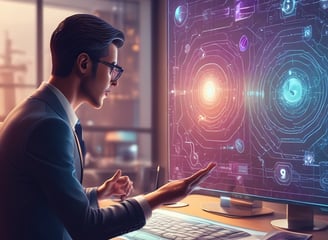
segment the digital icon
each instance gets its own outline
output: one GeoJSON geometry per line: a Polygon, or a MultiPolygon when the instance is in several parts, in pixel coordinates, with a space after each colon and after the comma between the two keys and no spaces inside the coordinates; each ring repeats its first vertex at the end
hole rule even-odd
{"type": "Polygon", "coordinates": [[[274,173],[274,177],[277,183],[281,185],[289,185],[292,181],[292,167],[290,164],[286,163],[277,163],[275,164],[274,173]]]}
{"type": "Polygon", "coordinates": [[[287,172],[285,168],[281,168],[280,171],[280,179],[284,180],[287,178],[286,174],[287,176],[287,172]]]}

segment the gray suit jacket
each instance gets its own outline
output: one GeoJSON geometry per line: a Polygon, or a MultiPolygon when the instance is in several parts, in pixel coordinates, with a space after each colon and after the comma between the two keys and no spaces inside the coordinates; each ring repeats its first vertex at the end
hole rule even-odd
{"type": "Polygon", "coordinates": [[[98,209],[95,189],[84,189],[81,184],[81,162],[77,144],[67,116],[58,99],[47,86],[42,86],[29,98],[13,110],[7,117],[2,125],[0,132],[0,239],[9,240],[31,239],[36,240],[101,239],[105,239],[141,228],[145,223],[145,217],[141,206],[133,199],[127,200],[116,206],[103,209],[98,209]]]}

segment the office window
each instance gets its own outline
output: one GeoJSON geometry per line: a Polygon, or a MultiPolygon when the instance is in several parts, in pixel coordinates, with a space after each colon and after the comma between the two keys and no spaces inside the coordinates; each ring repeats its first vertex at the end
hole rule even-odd
{"type": "Polygon", "coordinates": [[[43,63],[43,79],[40,81],[47,81],[50,75],[52,65],[51,60],[50,45],[50,41],[52,33],[61,21],[68,16],[73,14],[78,13],[78,10],[73,8],[65,7],[60,7],[52,5],[48,5],[46,4],[43,8],[43,63]]]}
{"type": "Polygon", "coordinates": [[[1,11],[0,18],[0,121],[2,121],[11,109],[19,102],[30,94],[36,88],[36,43],[36,27],[35,23],[36,13],[36,7],[32,0],[28,3],[9,1],[0,1],[0,7],[1,11]]]}
{"type": "Polygon", "coordinates": [[[150,50],[150,45],[145,45],[150,37],[150,26],[147,35],[142,35],[143,31],[146,26],[141,26],[141,7],[139,1],[113,1],[111,5],[106,9],[95,9],[94,13],[110,23],[124,32],[126,38],[124,46],[119,51],[118,63],[125,69],[118,86],[113,88],[109,96],[104,102],[104,106],[100,110],[91,108],[87,103],[79,108],[78,114],[84,126],[85,132],[84,136],[87,142],[87,150],[85,180],[85,185],[95,185],[100,182],[110,171],[111,175],[118,168],[122,169],[124,173],[129,175],[135,183],[136,193],[141,192],[149,188],[148,183],[145,185],[144,177],[151,165],[151,144],[152,140],[151,117],[151,90],[150,73],[151,69],[150,60],[150,52],[147,60],[147,54],[150,50]],[[145,42],[142,46],[142,42],[145,37],[145,42]]]}
{"type": "Polygon", "coordinates": [[[151,27],[150,18],[151,11],[150,0],[128,0],[124,1],[112,0],[105,1],[99,0],[88,2],[57,0],[45,0],[41,2],[43,14],[42,18],[38,18],[37,11],[40,7],[35,0],[17,1],[0,0],[0,30],[5,34],[0,34],[0,121],[4,119],[10,110],[23,98],[29,95],[43,81],[47,81],[51,71],[51,58],[49,44],[51,34],[61,20],[74,13],[89,13],[97,15],[123,31],[126,37],[125,45],[119,50],[119,64],[123,66],[125,70],[118,87],[114,88],[101,110],[97,110],[85,104],[77,111],[84,128],[84,136],[88,151],[86,161],[84,181],[85,186],[97,185],[111,176],[117,168],[123,169],[123,174],[129,175],[133,181],[136,189],[135,194],[142,192],[152,187],[143,180],[151,166],[152,144],[153,133],[151,122],[151,56],[150,31],[151,27]],[[37,38],[42,31],[43,44],[37,48],[37,38]],[[10,38],[12,48],[11,52],[4,49],[10,38]],[[6,61],[10,55],[10,65],[6,61]],[[38,28],[37,21],[42,21],[38,28]],[[42,57],[42,64],[37,64],[42,57]],[[39,72],[43,73],[39,78],[39,72]]]}
{"type": "Polygon", "coordinates": [[[145,183],[144,178],[151,168],[152,140],[151,115],[151,87],[150,74],[151,70],[150,57],[150,17],[149,13],[150,3],[146,1],[96,1],[91,5],[79,6],[77,3],[60,2],[48,4],[45,0],[44,13],[44,78],[49,76],[51,69],[51,61],[49,49],[49,41],[52,32],[61,19],[74,13],[91,13],[100,17],[124,32],[126,38],[124,46],[120,48],[118,62],[125,70],[123,75],[119,81],[119,85],[112,90],[101,109],[95,109],[87,104],[81,106],[77,113],[84,127],[84,137],[87,148],[84,181],[84,186],[94,186],[99,184],[109,177],[119,168],[123,170],[123,174],[129,175],[133,181],[136,189],[135,194],[150,189],[149,182],[145,183]]]}

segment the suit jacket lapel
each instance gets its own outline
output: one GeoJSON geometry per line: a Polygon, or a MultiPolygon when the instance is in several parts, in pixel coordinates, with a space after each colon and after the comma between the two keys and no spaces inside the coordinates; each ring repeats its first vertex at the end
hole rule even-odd
{"type": "Polygon", "coordinates": [[[80,161],[78,161],[79,165],[78,163],[79,166],[76,166],[76,169],[80,169],[80,171],[79,175],[80,175],[79,179],[82,184],[83,176],[84,156],[83,156],[79,140],[77,135],[75,131],[73,131],[74,136],[76,144],[78,148],[79,156],[80,161]],[[77,168],[78,167],[80,168],[77,168]]]}
{"type": "MultiPolygon", "coordinates": [[[[51,109],[58,114],[60,118],[61,118],[69,124],[69,120],[64,108],[63,107],[60,102],[56,95],[45,85],[43,85],[35,92],[36,93],[30,97],[35,98],[37,98],[46,103],[51,109]]],[[[79,142],[75,132],[72,128],[72,132],[75,139],[76,144],[76,148],[79,156],[74,158],[74,162],[76,173],[78,179],[82,184],[83,174],[83,158],[82,153],[79,142]]]]}

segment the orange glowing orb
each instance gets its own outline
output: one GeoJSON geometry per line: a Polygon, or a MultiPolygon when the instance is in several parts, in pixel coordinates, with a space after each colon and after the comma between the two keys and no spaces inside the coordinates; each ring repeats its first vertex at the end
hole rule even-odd
{"type": "Polygon", "coordinates": [[[211,104],[217,101],[218,99],[218,93],[219,89],[214,80],[212,79],[207,79],[203,84],[202,89],[202,93],[201,95],[205,103],[210,104],[211,104]]]}

